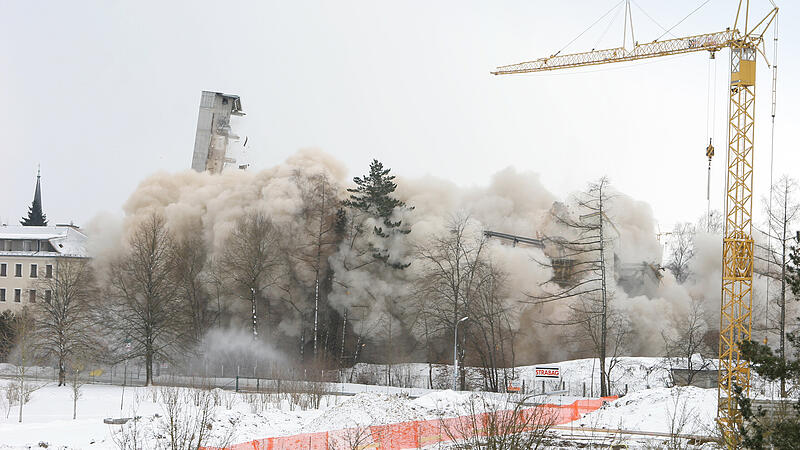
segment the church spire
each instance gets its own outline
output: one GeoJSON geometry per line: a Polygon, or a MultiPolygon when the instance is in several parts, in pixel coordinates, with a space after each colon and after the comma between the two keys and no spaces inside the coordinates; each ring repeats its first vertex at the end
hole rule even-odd
{"type": "Polygon", "coordinates": [[[37,178],[34,197],[34,201],[33,199],[34,204],[38,204],[40,208],[40,210],[42,205],[41,198],[41,192],[40,177],[41,179],[40,170],[40,166],[37,170],[37,178]]]}
{"type": "Polygon", "coordinates": [[[45,214],[43,213],[42,208],[40,174],[40,167],[37,172],[37,176],[34,197],[32,204],[29,208],[27,217],[23,217],[20,223],[25,226],[46,226],[48,222],[45,214]]]}

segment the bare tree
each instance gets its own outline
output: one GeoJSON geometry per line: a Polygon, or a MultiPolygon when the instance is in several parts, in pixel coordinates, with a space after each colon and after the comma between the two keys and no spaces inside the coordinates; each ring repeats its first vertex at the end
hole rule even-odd
{"type": "Polygon", "coordinates": [[[506,274],[491,262],[487,261],[481,269],[480,280],[474,301],[471,302],[468,314],[472,319],[470,329],[470,341],[468,345],[478,356],[484,381],[484,389],[495,392],[501,392],[503,387],[508,386],[508,380],[506,367],[513,366],[513,335],[509,320],[511,305],[507,305],[505,300],[508,296],[506,290],[506,274]]]}
{"type": "Polygon", "coordinates": [[[28,402],[32,393],[43,385],[30,382],[28,378],[30,369],[40,361],[35,334],[35,322],[29,309],[26,307],[17,313],[13,322],[13,334],[15,338],[14,347],[11,353],[10,360],[14,365],[13,384],[8,387],[16,397],[19,405],[18,412],[18,422],[23,423],[23,405],[28,402]]]}
{"type": "Polygon", "coordinates": [[[170,361],[170,352],[185,347],[189,332],[189,321],[184,313],[186,309],[182,303],[178,285],[174,282],[173,267],[173,240],[165,225],[164,217],[153,213],[133,229],[128,240],[126,252],[110,264],[109,271],[110,294],[115,304],[108,309],[112,317],[113,325],[121,338],[130,340],[133,345],[128,357],[144,357],[146,373],[145,385],[151,385],[153,381],[153,365],[156,357],[170,361]]]}
{"type": "Polygon", "coordinates": [[[212,279],[206,272],[209,262],[207,247],[202,237],[200,229],[195,228],[186,233],[185,237],[174,243],[171,257],[172,261],[172,269],[179,294],[188,308],[191,317],[193,338],[196,342],[200,341],[214,321],[219,312],[212,309],[212,296],[209,288],[212,283],[212,279]]]}
{"type": "Polygon", "coordinates": [[[355,426],[347,428],[338,433],[332,435],[328,444],[327,450],[360,450],[368,448],[373,442],[373,434],[369,426],[355,425],[355,426]]]}
{"type": "Polygon", "coordinates": [[[705,357],[713,353],[712,349],[708,347],[705,337],[708,332],[709,328],[705,318],[701,302],[697,301],[692,301],[689,312],[685,317],[681,317],[676,320],[674,335],[662,330],[662,336],[665,343],[665,352],[669,367],[673,367],[675,362],[679,363],[684,361],[686,368],[686,384],[691,385],[696,375],[709,367],[710,363],[705,357]],[[695,355],[699,356],[700,360],[695,360],[695,355]]]}
{"type": "Polygon", "coordinates": [[[313,356],[317,359],[320,336],[320,325],[323,315],[329,311],[327,307],[327,295],[330,290],[330,267],[328,258],[335,250],[341,239],[341,229],[337,225],[337,214],[340,210],[339,196],[341,189],[323,173],[308,176],[297,172],[293,178],[300,189],[304,207],[299,212],[302,226],[297,238],[297,248],[289,256],[293,257],[307,270],[313,273],[313,286],[309,286],[309,290],[313,293],[312,298],[313,324],[312,328],[313,356]]]}
{"type": "Polygon", "coordinates": [[[466,450],[481,448],[494,450],[515,449],[532,449],[549,448],[547,440],[550,429],[556,424],[557,412],[544,405],[525,409],[524,404],[532,400],[529,396],[516,402],[508,400],[505,405],[488,401],[482,396],[475,395],[470,398],[467,415],[454,418],[440,418],[440,428],[444,437],[451,441],[446,448],[466,450]]]}
{"type": "Polygon", "coordinates": [[[230,312],[227,303],[223,304],[223,296],[226,291],[225,274],[221,267],[221,263],[219,258],[211,258],[208,263],[207,271],[205,275],[206,286],[208,290],[209,298],[209,307],[214,306],[214,312],[212,318],[212,324],[221,327],[222,319],[230,317],[230,312]]]}
{"type": "Polygon", "coordinates": [[[5,310],[0,313],[0,360],[5,361],[9,353],[13,347],[14,339],[15,341],[14,330],[14,323],[16,319],[16,315],[10,310],[5,310]]]}
{"type": "Polygon", "coordinates": [[[73,402],[73,420],[75,420],[77,416],[77,405],[78,399],[82,397],[83,392],[82,389],[86,382],[85,378],[82,374],[83,364],[76,359],[71,365],[68,381],[71,391],[71,395],[73,402]]]}
{"type": "Polygon", "coordinates": [[[685,392],[686,388],[677,387],[670,390],[672,401],[666,405],[666,410],[669,428],[668,437],[661,445],[668,450],[681,450],[695,448],[688,441],[686,434],[697,432],[695,424],[702,422],[697,413],[691,407],[685,392]]]}
{"type": "Polygon", "coordinates": [[[695,228],[693,224],[687,222],[676,224],[671,233],[669,241],[669,259],[666,267],[671,271],[679,283],[684,283],[689,276],[689,264],[694,255],[694,244],[695,228]]]}
{"type": "Polygon", "coordinates": [[[721,234],[723,231],[723,218],[721,210],[711,210],[709,214],[704,214],[697,220],[697,224],[695,228],[696,232],[703,232],[715,234],[721,234]]]}
{"type": "Polygon", "coordinates": [[[68,360],[78,353],[85,354],[98,350],[100,346],[97,338],[96,313],[98,291],[91,264],[86,259],[66,259],[58,262],[51,277],[39,278],[35,284],[38,301],[34,307],[35,314],[37,346],[44,357],[54,358],[58,365],[58,387],[66,384],[66,365],[68,360]]]}
{"type": "Polygon", "coordinates": [[[217,405],[212,391],[205,389],[198,390],[175,387],[161,387],[159,392],[161,397],[160,406],[164,417],[159,423],[159,432],[165,439],[158,442],[157,448],[167,450],[196,450],[208,444],[208,434],[212,428],[212,424],[217,405]]]}
{"type": "MultiPolygon", "coordinates": [[[[777,317],[771,318],[767,307],[768,328],[772,329],[779,334],[779,357],[786,362],[786,310],[787,288],[787,268],[790,263],[790,240],[794,238],[792,234],[792,229],[800,215],[800,203],[797,198],[798,182],[784,174],[772,187],[772,203],[766,197],[762,200],[767,217],[766,245],[758,243],[757,259],[763,263],[764,269],[760,270],[761,274],[777,282],[779,287],[774,300],[778,307],[777,317]]],[[[784,377],[780,380],[782,397],[786,396],[786,381],[784,377]]],[[[768,295],[767,302],[772,302],[772,298],[768,295]]]]}
{"type": "Polygon", "coordinates": [[[627,320],[610,307],[614,294],[609,285],[613,278],[611,274],[613,232],[617,231],[607,212],[613,197],[609,192],[609,180],[603,177],[574,198],[577,210],[574,214],[562,206],[553,209],[551,213],[556,223],[563,225],[572,236],[565,238],[547,238],[561,248],[561,260],[569,261],[569,278],[557,280],[559,289],[553,291],[548,285],[542,286],[543,293],[529,296],[532,303],[568,302],[572,316],[566,321],[545,323],[552,326],[576,325],[584,341],[591,342],[593,350],[599,359],[600,364],[601,396],[609,396],[610,374],[614,364],[608,367],[606,359],[610,348],[614,354],[621,348],[627,333],[621,330],[609,339],[610,326],[627,324],[627,320]]]}
{"type": "Polygon", "coordinates": [[[583,348],[589,348],[596,355],[600,355],[600,385],[601,396],[607,396],[612,394],[613,382],[612,374],[629,342],[632,326],[628,317],[622,312],[611,306],[603,304],[602,296],[598,293],[582,295],[573,300],[568,306],[570,312],[566,324],[572,325],[572,334],[568,336],[571,341],[578,344],[583,348]]]}
{"type": "Polygon", "coordinates": [[[258,321],[258,306],[260,302],[265,302],[267,307],[264,316],[268,318],[270,313],[268,301],[263,300],[264,290],[275,283],[277,271],[282,262],[280,247],[280,233],[270,219],[259,212],[253,212],[244,215],[237,221],[235,227],[224,243],[224,248],[220,262],[220,269],[228,281],[231,288],[236,295],[251,305],[251,313],[253,338],[257,339],[259,330],[258,321]]]}
{"type": "MultiPolygon", "coordinates": [[[[466,216],[450,218],[447,233],[431,237],[429,241],[418,246],[416,253],[420,266],[419,289],[428,299],[422,306],[426,309],[424,313],[432,317],[436,325],[433,334],[453,336],[456,324],[468,313],[477,295],[477,289],[480,283],[482,265],[485,261],[483,253],[486,247],[486,239],[481,230],[473,228],[474,223],[466,216]]],[[[460,351],[458,357],[461,366],[464,358],[464,344],[468,333],[462,327],[460,351]]],[[[460,381],[461,389],[464,389],[465,379],[463,373],[460,381]]]]}

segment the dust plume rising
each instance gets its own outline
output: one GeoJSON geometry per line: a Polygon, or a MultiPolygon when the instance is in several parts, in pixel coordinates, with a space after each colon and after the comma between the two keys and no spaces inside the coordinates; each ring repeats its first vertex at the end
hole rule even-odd
{"type": "MultiPolygon", "coordinates": [[[[565,235],[570,232],[552,220],[551,210],[558,205],[575,206],[570,198],[560,199],[545,187],[536,173],[507,168],[495,174],[487,186],[466,188],[434,176],[407,178],[398,173],[396,197],[415,208],[398,215],[412,231],[405,238],[391,240],[389,250],[393,257],[413,262],[402,272],[377,265],[361,271],[341,271],[347,249],[341,245],[328,258],[334,281],[327,301],[341,313],[357,305],[367,309],[350,320],[365,322],[353,330],[370,330],[386,315],[399,323],[407,319],[391,303],[409,297],[420,266],[413,261],[413,246],[448,231],[449,222],[453,216],[468,216],[476,233],[489,230],[531,237],[565,235]]],[[[176,173],[156,173],[143,181],[124,205],[125,216],[116,235],[92,234],[98,254],[111,254],[131,228],[152,213],[162,213],[170,230],[178,237],[200,233],[213,258],[219,255],[236,221],[246,213],[260,212],[285,229],[301,229],[306,200],[300,182],[316,175],[325,175],[341,201],[353,183],[347,177],[348,169],[330,155],[318,150],[301,150],[279,165],[259,171],[228,171],[218,175],[188,171],[176,173]]],[[[703,302],[713,328],[719,293],[720,240],[717,236],[698,234],[691,279],[680,285],[668,271],[657,269],[662,262],[663,244],[658,241],[653,213],[649,204],[616,191],[608,213],[616,227],[614,284],[615,306],[629,316],[633,336],[627,353],[635,355],[659,355],[663,349],[660,330],[669,331],[674,321],[688,313],[692,300],[703,302]],[[650,273],[628,276],[619,268],[637,264],[652,268],[650,273]]],[[[507,304],[514,305],[511,322],[518,332],[517,362],[541,362],[581,356],[581,350],[565,343],[559,330],[541,324],[565,319],[569,310],[563,301],[534,306],[526,294],[536,294],[553,276],[552,270],[538,263],[548,257],[539,249],[490,240],[487,244],[492,261],[507,273],[507,304]]],[[[300,333],[297,315],[287,314],[277,328],[292,336],[300,333]]],[[[313,273],[304,269],[298,272],[299,284],[310,286],[313,273]]],[[[223,298],[234,311],[242,308],[241,299],[223,298]]],[[[375,224],[366,220],[362,225],[369,229],[375,224]]],[[[366,168],[349,168],[356,175],[366,168]]]]}

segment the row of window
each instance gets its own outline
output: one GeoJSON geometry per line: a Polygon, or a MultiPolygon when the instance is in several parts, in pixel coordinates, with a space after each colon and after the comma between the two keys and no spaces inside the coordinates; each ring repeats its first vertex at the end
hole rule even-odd
{"type": "MultiPolygon", "coordinates": [[[[29,275],[30,278],[38,278],[39,272],[38,268],[38,264],[30,264],[30,268],[29,275]]],[[[14,277],[22,277],[23,269],[23,264],[19,263],[15,265],[14,277]]],[[[45,266],[45,271],[44,278],[52,278],[53,271],[53,267],[50,263],[45,266]]],[[[7,277],[8,265],[5,263],[0,263],[0,277],[7,277]]]]}
{"type": "MultiPolygon", "coordinates": [[[[22,293],[22,289],[13,289],[13,301],[17,303],[21,302],[22,293]]],[[[35,289],[28,289],[28,299],[30,303],[36,303],[37,292],[35,289]]],[[[50,303],[52,294],[52,290],[44,290],[44,300],[48,303],[50,303]]],[[[6,297],[7,297],[5,288],[0,288],[0,302],[6,302],[6,297]]]]}
{"type": "Polygon", "coordinates": [[[14,251],[37,252],[44,251],[51,252],[55,251],[49,241],[43,240],[0,239],[0,251],[14,251]]]}

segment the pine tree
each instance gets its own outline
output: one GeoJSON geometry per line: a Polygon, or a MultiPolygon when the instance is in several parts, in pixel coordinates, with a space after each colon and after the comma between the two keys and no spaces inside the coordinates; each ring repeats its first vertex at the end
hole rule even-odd
{"type": "MultiPolygon", "coordinates": [[[[795,399],[782,399],[775,411],[768,412],[760,406],[754,407],[751,399],[745,396],[741,387],[735,386],[737,402],[742,413],[743,423],[739,428],[741,443],[745,448],[756,449],[794,449],[800,440],[800,423],[797,419],[800,414],[800,404],[794,391],[800,384],[800,353],[795,354],[795,359],[787,358],[785,354],[775,354],[769,346],[751,341],[746,341],[741,344],[742,356],[751,362],[754,371],[761,377],[769,381],[791,381],[788,386],[795,386],[789,390],[787,397],[795,399]]],[[[785,277],[786,283],[796,298],[800,295],[800,231],[795,239],[795,246],[791,246],[785,277]]],[[[785,335],[791,347],[797,348],[800,343],[800,329],[785,335]]]]}
{"type": "Polygon", "coordinates": [[[39,202],[34,201],[31,206],[29,206],[27,217],[23,217],[19,224],[26,226],[47,226],[48,222],[45,214],[42,212],[41,205],[39,202]]]}
{"type": "MultiPolygon", "coordinates": [[[[745,396],[741,387],[734,386],[737,401],[744,422],[739,426],[741,448],[756,449],[773,449],[782,450],[796,449],[800,438],[800,421],[796,420],[800,412],[800,401],[785,399],[769,412],[760,406],[754,408],[751,399],[745,396]]],[[[780,379],[787,379],[792,380],[796,383],[800,382],[800,359],[785,359],[777,355],[766,345],[750,341],[746,341],[741,344],[742,356],[750,361],[755,372],[764,379],[773,382],[780,379]]],[[[800,344],[800,333],[796,332],[787,334],[788,341],[794,345],[800,344]]]]}
{"type": "Polygon", "coordinates": [[[27,217],[23,217],[20,224],[24,226],[47,226],[48,222],[46,216],[42,210],[41,193],[40,178],[40,174],[37,174],[37,179],[34,198],[32,204],[29,208],[27,217]]]}
{"type": "MultiPolygon", "coordinates": [[[[347,189],[351,196],[343,204],[375,218],[381,222],[383,226],[375,226],[372,231],[377,236],[385,240],[397,234],[408,234],[411,230],[402,226],[402,220],[392,221],[392,214],[399,209],[413,209],[413,207],[407,207],[404,202],[397,199],[392,195],[397,187],[393,180],[395,176],[389,174],[391,169],[385,168],[378,160],[374,159],[370,165],[369,174],[362,177],[354,177],[355,188],[347,189]]],[[[394,268],[401,269],[408,267],[411,263],[389,262],[390,254],[387,248],[372,246],[372,256],[377,259],[394,268]]]]}

